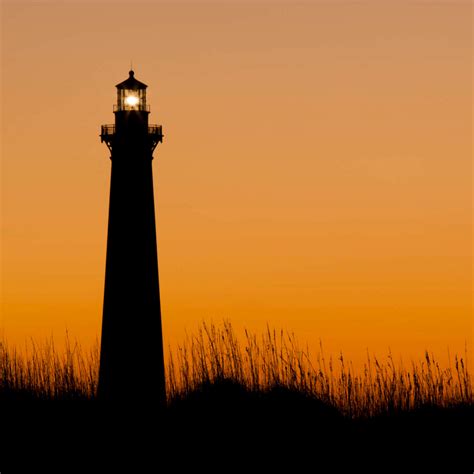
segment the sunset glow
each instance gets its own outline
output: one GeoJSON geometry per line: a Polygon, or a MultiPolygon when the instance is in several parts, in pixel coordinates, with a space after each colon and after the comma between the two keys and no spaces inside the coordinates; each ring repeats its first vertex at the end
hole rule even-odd
{"type": "MultiPolygon", "coordinates": [[[[2,247],[1,330],[12,344],[53,336],[60,344],[67,331],[87,348],[99,338],[102,312],[110,182],[110,153],[99,138],[101,124],[114,123],[115,85],[127,77],[131,59],[137,77],[148,85],[146,103],[151,105],[150,123],[162,124],[165,138],[153,162],[160,284],[165,348],[178,342],[202,321],[229,319],[236,330],[263,331],[267,325],[291,331],[315,353],[321,339],[328,353],[343,352],[357,363],[370,353],[391,353],[408,361],[429,349],[445,360],[448,351],[462,353],[472,343],[472,2],[400,1],[230,2],[138,2],[78,2],[45,3],[12,1],[2,3],[2,203],[2,247]]],[[[139,98],[131,95],[124,100],[129,107],[138,106],[139,98]]]]}

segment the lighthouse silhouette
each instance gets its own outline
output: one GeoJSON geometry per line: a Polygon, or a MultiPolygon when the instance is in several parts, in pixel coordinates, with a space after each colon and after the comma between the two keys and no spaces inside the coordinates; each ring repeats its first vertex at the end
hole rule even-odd
{"type": "Polygon", "coordinates": [[[105,281],[98,393],[99,399],[129,403],[146,402],[163,404],[165,400],[165,382],[157,251],[152,167],[153,153],[157,145],[163,141],[162,126],[148,124],[150,110],[146,100],[147,85],[134,78],[134,71],[130,71],[127,79],[117,85],[117,103],[114,107],[115,125],[102,125],[100,137],[110,150],[111,166],[111,180],[105,281]]]}

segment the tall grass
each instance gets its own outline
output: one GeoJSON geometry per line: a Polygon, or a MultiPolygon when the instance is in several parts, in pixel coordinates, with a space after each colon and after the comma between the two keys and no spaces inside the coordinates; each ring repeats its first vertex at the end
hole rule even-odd
{"type": "MultiPolygon", "coordinates": [[[[239,385],[247,391],[257,393],[270,391],[275,388],[284,388],[320,400],[338,408],[341,412],[350,417],[371,417],[379,414],[406,411],[427,405],[441,407],[473,403],[472,384],[465,357],[453,356],[451,367],[441,367],[432,354],[426,353],[422,360],[412,361],[408,367],[395,363],[390,352],[384,361],[368,355],[362,370],[356,371],[341,353],[337,358],[325,356],[322,345],[314,358],[310,356],[308,349],[300,346],[293,334],[269,329],[260,336],[247,332],[239,339],[228,321],[221,326],[202,324],[196,334],[188,337],[176,350],[171,350],[168,357],[167,388],[169,401],[184,398],[208,385],[229,381],[239,385]]],[[[14,399],[21,397],[44,399],[93,399],[96,395],[99,360],[98,346],[85,355],[78,344],[66,343],[66,350],[60,356],[51,341],[39,346],[31,341],[27,352],[21,353],[3,343],[0,347],[0,397],[14,399]]]]}
{"type": "Polygon", "coordinates": [[[99,351],[97,345],[85,354],[78,343],[71,344],[67,334],[64,352],[58,352],[52,339],[39,344],[32,340],[25,346],[25,350],[21,352],[16,348],[9,347],[5,342],[0,342],[0,399],[21,400],[69,400],[76,399],[89,400],[95,398],[97,389],[99,361],[99,351]]]}
{"type": "Polygon", "coordinates": [[[427,405],[442,407],[474,403],[470,376],[465,359],[455,355],[452,362],[454,367],[441,367],[432,354],[426,352],[423,360],[412,361],[408,369],[401,363],[397,365],[390,352],[384,362],[375,357],[368,356],[362,371],[355,371],[351,363],[346,361],[342,353],[335,359],[331,356],[326,358],[321,343],[319,352],[313,359],[306,348],[301,348],[293,334],[269,329],[259,337],[246,331],[242,343],[237,338],[230,323],[226,322],[221,326],[202,324],[196,335],[189,337],[174,353],[170,351],[168,370],[168,391],[170,398],[185,397],[207,383],[217,383],[225,378],[233,381],[254,392],[268,391],[275,387],[281,387],[313,397],[337,407],[341,412],[351,417],[372,416],[384,413],[410,410],[427,405]]]}

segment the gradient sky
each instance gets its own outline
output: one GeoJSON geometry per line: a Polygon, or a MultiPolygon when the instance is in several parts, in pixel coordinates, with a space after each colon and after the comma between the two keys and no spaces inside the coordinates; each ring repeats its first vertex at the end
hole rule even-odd
{"type": "Polygon", "coordinates": [[[2,152],[2,329],[10,342],[21,343],[26,338],[63,337],[65,330],[88,345],[100,334],[104,278],[110,168],[109,152],[99,139],[100,125],[114,121],[115,85],[127,77],[131,59],[138,79],[149,84],[150,122],[163,124],[165,140],[155,153],[154,167],[162,305],[165,344],[173,344],[204,320],[229,318],[238,329],[262,330],[266,324],[291,331],[315,348],[321,338],[329,351],[341,350],[357,361],[366,351],[414,356],[426,348],[441,354],[462,350],[472,339],[472,232],[472,7],[470,2],[393,1],[233,2],[20,2],[2,2],[2,50],[1,54],[2,152]]]}

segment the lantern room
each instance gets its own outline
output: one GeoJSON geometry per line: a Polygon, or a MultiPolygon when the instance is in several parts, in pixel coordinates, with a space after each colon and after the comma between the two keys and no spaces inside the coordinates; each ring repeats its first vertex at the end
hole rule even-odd
{"type": "Polygon", "coordinates": [[[146,91],[147,85],[135,79],[133,70],[131,70],[127,79],[116,86],[117,90],[117,103],[114,107],[114,112],[125,111],[149,111],[149,107],[146,103],[146,91]]]}

